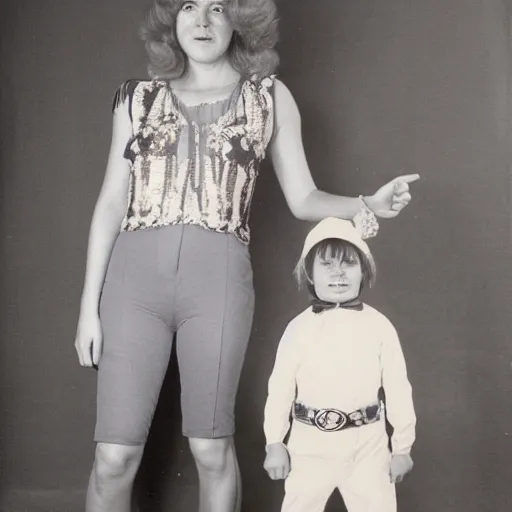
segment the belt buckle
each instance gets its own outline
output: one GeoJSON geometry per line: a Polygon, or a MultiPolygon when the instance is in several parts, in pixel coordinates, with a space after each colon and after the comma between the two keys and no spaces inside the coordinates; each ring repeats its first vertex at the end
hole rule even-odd
{"type": "Polygon", "coordinates": [[[314,420],[314,425],[322,431],[327,432],[332,432],[340,430],[347,424],[348,419],[345,413],[339,410],[335,409],[319,409],[315,415],[314,420]]]}

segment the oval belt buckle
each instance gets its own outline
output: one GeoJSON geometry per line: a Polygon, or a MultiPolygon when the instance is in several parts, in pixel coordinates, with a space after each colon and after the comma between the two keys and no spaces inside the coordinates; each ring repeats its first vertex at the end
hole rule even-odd
{"type": "Polygon", "coordinates": [[[340,430],[346,425],[347,421],[347,416],[343,412],[336,409],[320,409],[315,415],[314,419],[314,423],[316,427],[323,431],[327,432],[331,432],[340,430]]]}

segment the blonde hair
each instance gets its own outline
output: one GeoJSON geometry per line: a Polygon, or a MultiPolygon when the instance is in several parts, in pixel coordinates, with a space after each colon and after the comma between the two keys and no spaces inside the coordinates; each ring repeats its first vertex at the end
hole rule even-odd
{"type": "MultiPolygon", "coordinates": [[[[256,76],[260,79],[274,73],[279,63],[279,58],[275,48],[278,38],[278,22],[276,6],[274,0],[227,0],[227,13],[234,31],[232,40],[228,50],[232,66],[245,78],[256,76]]],[[[155,0],[140,29],[140,35],[145,44],[149,59],[148,72],[151,77],[176,78],[182,76],[186,69],[187,58],[180,46],[176,34],[176,19],[185,0],[155,0]]]]}

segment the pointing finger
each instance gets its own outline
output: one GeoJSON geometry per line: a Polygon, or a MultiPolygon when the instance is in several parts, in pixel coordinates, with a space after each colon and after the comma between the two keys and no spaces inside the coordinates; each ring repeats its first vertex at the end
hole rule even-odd
{"type": "Polygon", "coordinates": [[[418,174],[409,174],[407,175],[403,175],[396,177],[393,181],[397,182],[412,183],[420,179],[420,175],[418,174]]]}

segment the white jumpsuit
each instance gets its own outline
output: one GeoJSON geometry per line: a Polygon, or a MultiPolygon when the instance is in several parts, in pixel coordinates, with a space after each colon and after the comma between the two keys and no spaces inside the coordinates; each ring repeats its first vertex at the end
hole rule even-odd
{"type": "MultiPolygon", "coordinates": [[[[290,427],[290,412],[295,399],[313,408],[334,408],[347,413],[378,403],[377,392],[383,386],[386,394],[386,415],[393,427],[392,446],[393,454],[408,454],[415,439],[416,420],[412,398],[412,392],[400,343],[394,327],[386,317],[365,303],[362,311],[338,308],[314,314],[310,308],[292,320],[287,327],[280,342],[273,371],[269,381],[269,392],[265,409],[264,429],[267,444],[282,442],[290,427]]],[[[291,461],[291,471],[285,483],[285,496],[281,512],[321,512],[333,491],[338,488],[349,512],[396,512],[395,486],[390,482],[389,471],[390,454],[383,413],[381,420],[371,424],[333,432],[325,432],[313,426],[294,420],[288,444],[291,461]]]]}

